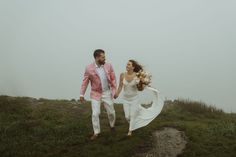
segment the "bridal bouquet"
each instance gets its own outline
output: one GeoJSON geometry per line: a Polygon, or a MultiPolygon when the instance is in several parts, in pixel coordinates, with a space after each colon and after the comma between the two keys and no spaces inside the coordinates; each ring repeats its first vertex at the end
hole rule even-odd
{"type": "Polygon", "coordinates": [[[138,77],[137,87],[139,91],[143,91],[144,87],[149,85],[151,82],[151,78],[152,76],[148,73],[146,71],[140,70],[137,74],[136,72],[137,79],[138,77]]]}

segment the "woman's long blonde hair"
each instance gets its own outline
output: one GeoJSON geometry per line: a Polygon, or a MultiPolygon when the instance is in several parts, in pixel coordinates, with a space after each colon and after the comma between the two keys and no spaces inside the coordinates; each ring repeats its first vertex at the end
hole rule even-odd
{"type": "Polygon", "coordinates": [[[128,61],[131,62],[133,67],[134,67],[134,72],[138,73],[141,69],[141,72],[143,70],[143,66],[141,65],[136,61],[132,59],[128,61]]]}

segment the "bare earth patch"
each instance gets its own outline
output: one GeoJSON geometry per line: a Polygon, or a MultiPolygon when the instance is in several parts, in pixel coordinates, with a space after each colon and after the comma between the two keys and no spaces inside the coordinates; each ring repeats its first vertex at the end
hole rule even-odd
{"type": "Polygon", "coordinates": [[[184,150],[187,143],[185,133],[174,128],[168,127],[166,127],[162,129],[164,130],[158,130],[153,133],[153,142],[154,140],[153,148],[149,151],[146,153],[139,154],[136,156],[143,157],[176,157],[180,154],[181,154],[183,150],[184,150]]]}

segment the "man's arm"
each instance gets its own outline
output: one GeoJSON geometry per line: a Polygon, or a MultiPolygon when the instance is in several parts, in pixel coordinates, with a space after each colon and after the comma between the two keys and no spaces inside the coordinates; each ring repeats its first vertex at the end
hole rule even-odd
{"type": "Polygon", "coordinates": [[[111,74],[110,74],[112,89],[114,95],[116,92],[116,86],[117,88],[116,82],[116,78],[115,73],[112,66],[111,64],[110,68],[111,74]]]}
{"type": "Polygon", "coordinates": [[[84,103],[85,99],[84,101],[84,95],[86,91],[89,81],[89,76],[87,68],[87,66],[84,73],[84,76],[81,87],[80,94],[80,99],[81,103],[84,103]]]}

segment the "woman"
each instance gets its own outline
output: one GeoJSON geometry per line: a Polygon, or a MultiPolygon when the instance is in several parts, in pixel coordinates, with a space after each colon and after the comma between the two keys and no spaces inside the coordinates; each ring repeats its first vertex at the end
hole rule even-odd
{"type": "Polygon", "coordinates": [[[127,136],[132,136],[132,131],[141,127],[145,126],[151,122],[161,111],[164,103],[164,101],[159,98],[158,94],[159,92],[155,89],[148,86],[147,87],[148,83],[145,84],[143,81],[143,78],[137,76],[138,73],[143,71],[143,67],[134,60],[129,60],[126,67],[126,72],[120,74],[120,79],[119,86],[114,97],[117,98],[122,90],[123,88],[123,105],[125,116],[127,120],[129,123],[129,130],[127,136]],[[140,100],[140,92],[138,91],[144,91],[142,90],[147,90],[152,92],[153,93],[152,106],[148,108],[145,108],[141,105],[140,100]]]}

